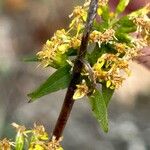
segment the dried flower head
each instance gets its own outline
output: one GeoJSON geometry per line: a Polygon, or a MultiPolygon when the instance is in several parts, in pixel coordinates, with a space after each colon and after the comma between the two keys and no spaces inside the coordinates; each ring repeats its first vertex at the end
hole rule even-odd
{"type": "Polygon", "coordinates": [[[0,150],[11,150],[11,145],[12,147],[13,143],[9,141],[9,140],[5,138],[5,140],[4,138],[1,142],[0,140],[0,150]]]}
{"type": "Polygon", "coordinates": [[[114,39],[115,37],[116,39],[115,35],[115,31],[112,29],[108,29],[103,33],[102,33],[98,31],[96,31],[96,30],[91,33],[90,36],[90,41],[97,43],[96,42],[100,45],[99,46],[103,43],[108,43],[114,39]]]}
{"type": "Polygon", "coordinates": [[[60,137],[58,141],[54,135],[51,140],[48,144],[47,146],[49,150],[63,150],[63,149],[60,144],[61,140],[62,142],[62,136],[61,139],[60,137]]]}
{"type": "Polygon", "coordinates": [[[48,140],[48,135],[46,131],[45,130],[44,126],[42,125],[40,125],[34,124],[34,127],[33,132],[35,137],[40,140],[48,140]]]}

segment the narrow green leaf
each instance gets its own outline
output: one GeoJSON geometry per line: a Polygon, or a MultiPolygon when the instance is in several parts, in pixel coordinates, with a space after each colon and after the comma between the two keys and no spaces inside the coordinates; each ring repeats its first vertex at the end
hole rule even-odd
{"type": "Polygon", "coordinates": [[[115,35],[119,42],[121,42],[130,43],[132,39],[132,38],[129,34],[125,33],[120,33],[122,32],[117,31],[115,35]]]}
{"type": "Polygon", "coordinates": [[[129,20],[129,16],[124,16],[126,17],[121,17],[123,18],[119,19],[117,23],[118,28],[117,30],[116,28],[117,32],[122,33],[128,33],[135,32],[137,28],[136,26],[130,18],[129,20]]]}
{"type": "Polygon", "coordinates": [[[113,95],[114,92],[115,91],[109,88],[107,88],[105,84],[102,84],[102,94],[107,108],[108,106],[108,105],[113,95]]]}
{"type": "Polygon", "coordinates": [[[102,9],[102,14],[101,16],[104,22],[105,20],[108,24],[110,17],[109,13],[109,9],[108,5],[104,6],[100,9],[102,9]]]}
{"type": "Polygon", "coordinates": [[[122,17],[118,20],[116,24],[119,24],[120,26],[127,27],[131,27],[135,26],[135,25],[131,19],[130,20],[129,16],[124,16],[122,17]]]}
{"type": "Polygon", "coordinates": [[[71,66],[70,68],[70,66],[67,66],[60,68],[47,79],[42,85],[33,92],[27,95],[31,98],[30,102],[36,101],[34,100],[43,96],[59,90],[64,89],[68,86],[71,78],[70,71],[71,66]]]}
{"type": "Polygon", "coordinates": [[[91,106],[92,108],[93,114],[98,121],[100,125],[104,132],[108,132],[108,117],[106,105],[102,94],[97,90],[95,90],[95,92],[89,97],[91,106]]]}
{"type": "Polygon", "coordinates": [[[127,5],[129,4],[130,0],[120,0],[119,4],[118,4],[116,9],[116,13],[120,13],[124,11],[127,5]]]}
{"type": "Polygon", "coordinates": [[[137,28],[136,27],[136,26],[132,27],[120,27],[117,31],[117,32],[124,33],[130,33],[135,32],[137,28]]]}

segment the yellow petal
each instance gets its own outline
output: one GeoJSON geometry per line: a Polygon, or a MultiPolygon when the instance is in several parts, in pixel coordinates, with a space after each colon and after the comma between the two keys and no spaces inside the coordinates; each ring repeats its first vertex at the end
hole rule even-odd
{"type": "Polygon", "coordinates": [[[97,10],[98,15],[101,15],[102,14],[102,10],[103,9],[99,8],[97,10]]]}
{"type": "Polygon", "coordinates": [[[111,81],[109,79],[106,83],[106,87],[109,88],[111,85],[111,81]]]}
{"type": "Polygon", "coordinates": [[[85,93],[83,91],[82,93],[80,89],[77,89],[74,94],[73,97],[74,101],[75,100],[79,99],[85,96],[85,93]]]}

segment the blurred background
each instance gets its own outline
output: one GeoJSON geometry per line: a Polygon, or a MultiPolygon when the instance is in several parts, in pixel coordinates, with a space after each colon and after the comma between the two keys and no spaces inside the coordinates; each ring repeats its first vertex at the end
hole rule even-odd
{"type": "MultiPolygon", "coordinates": [[[[8,137],[8,138],[13,139],[15,132],[10,125],[13,121],[24,126],[31,128],[35,122],[39,124],[43,124],[48,132],[51,134],[53,128],[58,117],[65,93],[65,91],[60,91],[44,97],[33,103],[29,104],[28,101],[27,94],[34,89],[48,77],[54,71],[50,68],[44,69],[40,67],[39,68],[37,63],[28,63],[23,61],[24,57],[32,55],[38,52],[47,39],[51,37],[55,30],[68,27],[69,21],[68,16],[72,11],[74,6],[84,2],[83,1],[75,0],[67,0],[63,1],[59,0],[0,0],[0,138],[8,137]]],[[[87,100],[77,101],[75,104],[66,128],[64,132],[64,136],[63,145],[65,150],[150,150],[150,71],[145,67],[135,62],[131,65],[132,71],[133,69],[132,75],[129,79],[125,81],[121,89],[117,90],[109,107],[110,129],[109,134],[104,134],[100,129],[96,121],[92,116],[90,108],[87,100]]],[[[139,1],[133,0],[128,9],[128,11],[143,5],[149,1],[139,1]]],[[[118,1],[114,0],[111,4],[112,8],[118,1]]]]}

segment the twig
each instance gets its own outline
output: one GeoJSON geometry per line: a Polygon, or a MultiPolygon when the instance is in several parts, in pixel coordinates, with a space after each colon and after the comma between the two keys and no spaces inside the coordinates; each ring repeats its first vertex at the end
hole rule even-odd
{"type": "Polygon", "coordinates": [[[95,19],[98,4],[98,0],[91,0],[91,2],[89,8],[88,16],[83,35],[80,48],[74,65],[71,82],[70,83],[66,94],[62,108],[59,116],[57,122],[53,131],[53,136],[55,136],[57,140],[61,137],[64,129],[66,125],[68,119],[70,115],[71,110],[74,103],[73,97],[76,87],[77,83],[78,85],[80,81],[81,72],[83,67],[83,60],[87,51],[88,40],[90,31],[93,23],[94,17],[95,19]]]}

